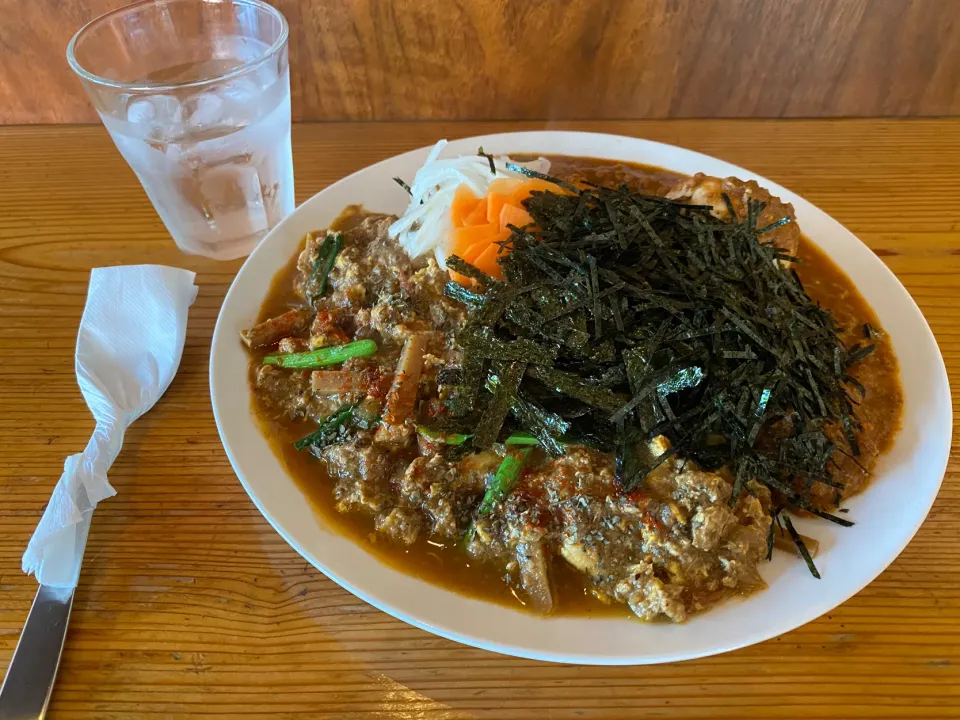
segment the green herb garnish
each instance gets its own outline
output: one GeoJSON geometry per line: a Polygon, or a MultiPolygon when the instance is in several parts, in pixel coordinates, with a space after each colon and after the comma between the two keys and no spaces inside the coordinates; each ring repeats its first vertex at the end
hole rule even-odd
{"type": "Polygon", "coordinates": [[[531,451],[529,447],[508,453],[503,459],[486,491],[477,511],[477,516],[482,517],[491,511],[495,503],[506,497],[513,488],[519,479],[524,465],[531,451]]]}
{"type": "Polygon", "coordinates": [[[349,359],[357,357],[364,357],[372,355],[377,352],[377,344],[372,340],[366,339],[345,344],[321,348],[305,352],[267,355],[263,359],[264,365],[273,365],[290,369],[313,369],[342,363],[349,359]]]}
{"type": "Polygon", "coordinates": [[[513,433],[504,440],[504,445],[537,446],[540,442],[536,437],[528,433],[513,433]]]}
{"type": "Polygon", "coordinates": [[[328,232],[319,249],[306,284],[306,293],[308,300],[312,303],[326,293],[329,274],[333,267],[337,256],[343,248],[344,239],[341,233],[328,232]]]}
{"type": "Polygon", "coordinates": [[[474,436],[472,434],[450,433],[445,433],[428,428],[422,425],[418,425],[417,428],[418,433],[428,440],[434,442],[458,447],[474,436]]]}
{"type": "Polygon", "coordinates": [[[353,416],[357,404],[350,404],[339,408],[329,416],[322,420],[315,431],[294,443],[294,447],[298,452],[308,447],[318,449],[341,441],[343,428],[353,416]]]}

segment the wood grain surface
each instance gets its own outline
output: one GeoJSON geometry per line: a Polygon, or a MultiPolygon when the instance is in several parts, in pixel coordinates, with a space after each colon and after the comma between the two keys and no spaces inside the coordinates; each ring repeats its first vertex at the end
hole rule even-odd
{"type": "MultiPolygon", "coordinates": [[[[721,117],[933,116],[960,113],[960,0],[468,0],[273,0],[289,20],[294,117],[301,120],[570,119],[721,117]]],[[[68,40],[83,23],[130,0],[0,0],[0,123],[53,123],[96,121],[96,116],[63,58],[68,40]]]]}
{"type": "MultiPolygon", "coordinates": [[[[219,442],[207,392],[208,349],[218,309],[239,263],[219,263],[180,255],[102,127],[0,128],[0,537],[0,668],[11,655],[37,585],[20,571],[20,557],[68,454],[81,451],[93,427],[73,374],[73,349],[91,267],[127,263],[165,263],[197,270],[199,286],[179,375],[155,409],[132,426],[110,477],[119,495],[102,503],[94,518],[50,719],[257,718],[560,719],[647,717],[676,718],[960,718],[960,462],[954,449],[945,482],[931,514],[902,556],[863,592],[817,621],[760,645],[709,659],[653,667],[617,668],[563,666],[506,658],[437,638],[385,615],[347,593],[312,568],[270,528],[238,485],[219,442]]],[[[748,167],[803,194],[855,232],[878,253],[914,295],[939,340],[954,388],[960,388],[960,203],[960,120],[948,121],[697,121],[581,123],[556,127],[615,132],[683,145],[748,167]]],[[[535,124],[402,123],[295,126],[294,150],[298,196],[301,202],[336,179],[387,156],[446,137],[541,127],[535,124]]]]}

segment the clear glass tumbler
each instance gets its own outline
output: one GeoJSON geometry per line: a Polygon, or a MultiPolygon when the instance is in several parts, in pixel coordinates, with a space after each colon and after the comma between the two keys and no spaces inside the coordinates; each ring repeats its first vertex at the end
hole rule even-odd
{"type": "Polygon", "coordinates": [[[81,28],[68,45],[67,55],[71,68],[77,73],[118,149],[137,175],[154,206],[178,246],[186,252],[226,260],[248,255],[262,237],[294,208],[294,186],[290,135],[291,121],[288,56],[288,26],[280,12],[260,0],[146,0],[104,15],[81,28]]]}

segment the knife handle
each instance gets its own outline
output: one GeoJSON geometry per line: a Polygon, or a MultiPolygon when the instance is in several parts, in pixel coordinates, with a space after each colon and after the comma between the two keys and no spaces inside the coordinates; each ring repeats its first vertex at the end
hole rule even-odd
{"type": "Polygon", "coordinates": [[[74,595],[74,589],[60,589],[41,585],[35,597],[0,691],[0,720],[42,720],[47,709],[63,647],[74,595]]]}

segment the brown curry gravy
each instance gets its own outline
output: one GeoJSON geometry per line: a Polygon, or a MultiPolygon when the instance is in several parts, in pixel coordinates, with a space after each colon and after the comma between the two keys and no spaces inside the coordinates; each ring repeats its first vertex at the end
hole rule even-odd
{"type": "MultiPolygon", "coordinates": [[[[514,607],[524,602],[502,579],[502,569],[470,558],[457,546],[443,545],[422,534],[411,547],[398,545],[375,532],[372,517],[358,513],[338,514],[323,463],[308,453],[297,453],[291,444],[313,430],[313,424],[277,418],[257,400],[255,393],[252,409],[275,454],[323,518],[329,524],[391,566],[406,573],[463,594],[514,607]]],[[[860,460],[871,471],[878,457],[890,447],[900,424],[903,400],[897,361],[888,338],[880,329],[876,316],[846,274],[812,242],[802,236],[797,270],[809,295],[834,314],[839,326],[846,328],[848,344],[863,339],[863,323],[868,323],[881,333],[872,340],[878,349],[859,364],[853,374],[869,391],[856,412],[865,429],[857,436],[864,456],[860,460]]],[[[643,192],[662,195],[680,176],[657,167],[576,157],[550,156],[552,173],[565,179],[575,175],[597,184],[614,185],[626,183],[643,192]]],[[[590,593],[588,578],[563,562],[553,562],[551,569],[560,614],[598,614],[634,617],[626,605],[603,603],[590,593]]],[[[284,312],[299,301],[292,292],[297,256],[293,256],[286,266],[275,275],[256,321],[261,322],[284,312]]],[[[846,497],[863,489],[870,478],[850,462],[843,462],[839,471],[848,488],[846,497]]],[[[252,354],[250,375],[260,359],[267,351],[252,354]]],[[[824,506],[834,505],[837,498],[824,498],[824,506]]]]}

